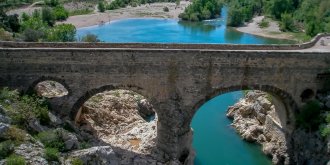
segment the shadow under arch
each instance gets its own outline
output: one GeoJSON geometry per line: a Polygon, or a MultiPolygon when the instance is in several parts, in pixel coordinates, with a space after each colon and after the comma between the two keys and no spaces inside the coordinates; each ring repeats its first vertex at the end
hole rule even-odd
{"type": "MultiPolygon", "coordinates": [[[[136,93],[145,97],[153,106],[157,104],[155,104],[155,100],[151,98],[143,88],[133,85],[121,85],[117,86],[113,85],[105,85],[100,87],[91,89],[89,90],[75,102],[71,110],[71,111],[70,115],[71,119],[75,120],[78,114],[80,109],[85,102],[93,96],[99,93],[101,93],[107,91],[122,89],[123,90],[128,90],[136,93]]],[[[155,108],[155,113],[157,113],[156,109],[155,108]]]]}
{"type": "Polygon", "coordinates": [[[41,77],[31,83],[31,84],[28,88],[26,92],[27,93],[35,93],[35,89],[34,89],[37,85],[38,84],[41,82],[46,81],[54,81],[64,86],[64,87],[68,92],[68,94],[64,96],[71,96],[72,94],[71,88],[69,86],[65,81],[65,80],[60,78],[47,76],[41,76],[41,77]]]}
{"type": "Polygon", "coordinates": [[[191,124],[192,120],[193,117],[201,106],[210,100],[222,94],[223,94],[236,91],[245,90],[258,90],[266,92],[278,98],[284,104],[286,116],[288,120],[286,124],[286,125],[290,125],[293,130],[294,127],[295,115],[298,111],[298,107],[296,103],[291,95],[285,91],[279,88],[269,85],[252,85],[250,86],[234,86],[217,88],[205,96],[205,98],[197,102],[193,107],[191,115],[189,121],[190,119],[189,124],[191,124]]]}

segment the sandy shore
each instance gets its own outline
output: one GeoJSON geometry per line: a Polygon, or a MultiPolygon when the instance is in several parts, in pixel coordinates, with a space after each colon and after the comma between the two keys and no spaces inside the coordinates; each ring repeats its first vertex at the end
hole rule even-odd
{"type": "Polygon", "coordinates": [[[185,7],[189,5],[190,2],[185,1],[181,1],[179,7],[178,6],[177,8],[175,3],[155,3],[143,5],[136,7],[129,7],[113,10],[107,11],[103,13],[97,13],[86,15],[71,16],[65,21],[59,23],[67,23],[72,24],[77,28],[85,27],[89,26],[96,25],[115,20],[127,18],[141,18],[145,17],[166,18],[178,18],[178,15],[184,11],[185,7]],[[163,9],[166,5],[169,9],[169,12],[164,12],[163,9]]]}
{"type": "Polygon", "coordinates": [[[293,36],[286,33],[284,33],[280,31],[278,23],[274,21],[270,21],[269,23],[269,27],[265,28],[260,28],[258,24],[264,17],[265,16],[256,16],[258,17],[254,17],[252,21],[244,26],[236,28],[236,30],[245,33],[247,33],[259,36],[271,38],[280,39],[287,39],[292,40],[293,38],[293,36]]]}

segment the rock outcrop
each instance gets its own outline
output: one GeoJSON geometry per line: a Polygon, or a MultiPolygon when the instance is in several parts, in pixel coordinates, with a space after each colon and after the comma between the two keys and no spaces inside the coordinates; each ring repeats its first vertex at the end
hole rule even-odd
{"type": "Polygon", "coordinates": [[[275,114],[275,107],[272,102],[268,100],[270,96],[260,91],[251,91],[246,94],[245,98],[241,100],[233,106],[229,107],[227,113],[227,117],[233,119],[232,125],[242,137],[245,140],[251,142],[256,142],[262,145],[262,151],[268,156],[272,157],[272,163],[278,165],[289,164],[290,162],[286,137],[285,133],[282,129],[278,118],[275,114]]]}
{"type": "MultiPolygon", "coordinates": [[[[89,137],[91,139],[98,139],[104,144],[109,145],[117,156],[118,164],[163,164],[168,162],[167,156],[156,148],[157,134],[157,117],[151,104],[144,98],[140,95],[130,91],[124,90],[117,90],[113,91],[110,91],[98,94],[89,99],[82,107],[81,115],[76,122],[79,127],[81,132],[85,137],[89,137]]],[[[180,161],[173,161],[176,162],[180,165],[180,161]]]]}

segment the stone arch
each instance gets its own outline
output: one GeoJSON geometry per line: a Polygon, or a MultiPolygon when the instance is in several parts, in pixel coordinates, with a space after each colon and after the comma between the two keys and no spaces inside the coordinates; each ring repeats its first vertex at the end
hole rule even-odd
{"type": "MultiPolygon", "coordinates": [[[[143,88],[133,85],[128,85],[124,86],[122,85],[118,86],[112,85],[105,85],[100,87],[91,89],[87,91],[73,104],[70,115],[71,119],[75,120],[79,112],[79,110],[85,102],[93,96],[99,93],[101,93],[107,91],[115,90],[120,89],[132,91],[136,93],[145,97],[152,105],[156,105],[155,102],[155,100],[151,98],[148,94],[143,88]]],[[[157,111],[154,112],[157,113],[157,111]]]]}
{"type": "Polygon", "coordinates": [[[71,96],[72,94],[71,88],[69,86],[64,79],[59,78],[55,77],[45,76],[43,76],[39,78],[31,83],[31,84],[28,88],[26,92],[29,93],[35,93],[35,89],[34,89],[40,82],[47,81],[54,81],[64,86],[64,87],[68,92],[68,94],[64,96],[71,96]]]}
{"type": "Polygon", "coordinates": [[[208,94],[202,99],[196,103],[193,107],[191,115],[189,119],[191,121],[187,122],[190,124],[194,115],[195,115],[198,109],[204,104],[208,101],[219,95],[231,92],[243,90],[258,90],[263,91],[269,93],[274,96],[278,97],[282,102],[284,104],[285,108],[286,117],[288,118],[288,122],[284,124],[294,126],[295,117],[295,113],[298,111],[298,107],[292,96],[290,94],[283,90],[274,86],[268,85],[259,85],[243,86],[237,85],[235,86],[217,88],[208,94]]]}

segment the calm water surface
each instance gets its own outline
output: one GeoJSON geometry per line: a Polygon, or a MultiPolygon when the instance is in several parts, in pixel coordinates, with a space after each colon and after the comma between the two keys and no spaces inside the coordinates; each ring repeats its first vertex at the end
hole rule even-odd
{"type": "MultiPolygon", "coordinates": [[[[141,19],[125,19],[116,21],[112,21],[101,26],[94,26],[77,29],[77,37],[80,38],[88,33],[97,35],[99,39],[105,42],[146,42],[169,43],[214,43],[251,44],[287,44],[292,42],[285,40],[281,40],[269,39],[239,32],[225,26],[227,20],[222,18],[214,20],[206,21],[198,23],[181,22],[175,19],[166,19],[145,18],[141,19]]],[[[191,125],[194,130],[193,145],[197,153],[195,161],[195,165],[267,165],[271,164],[270,160],[261,152],[260,146],[242,141],[239,136],[230,125],[231,121],[226,118],[225,112],[229,106],[234,104],[238,99],[242,97],[242,92],[234,92],[219,96],[211,100],[202,106],[195,115],[191,125]]],[[[225,19],[226,15],[226,9],[224,9],[221,14],[225,19]]]]}
{"type": "Polygon", "coordinates": [[[227,108],[237,102],[242,96],[242,91],[237,92],[233,92],[221,95],[209,101],[200,108],[195,115],[191,124],[194,131],[193,142],[193,146],[196,151],[195,165],[271,165],[271,161],[262,153],[260,146],[243,141],[240,137],[230,125],[231,122],[225,115],[227,108]]]}
{"type": "Polygon", "coordinates": [[[184,22],[174,19],[142,18],[117,20],[115,20],[106,24],[77,29],[77,35],[78,39],[87,34],[94,34],[98,36],[101,41],[108,42],[143,42],[172,43],[215,43],[250,44],[280,44],[293,43],[289,41],[283,40],[269,39],[252,35],[239,32],[232,28],[226,27],[226,8],[223,8],[221,15],[224,17],[214,20],[205,21],[197,23],[184,22]]]}

